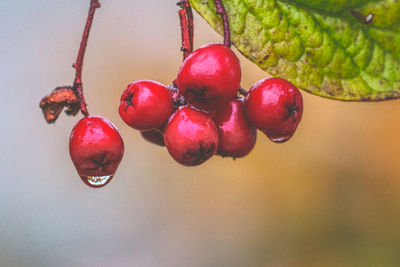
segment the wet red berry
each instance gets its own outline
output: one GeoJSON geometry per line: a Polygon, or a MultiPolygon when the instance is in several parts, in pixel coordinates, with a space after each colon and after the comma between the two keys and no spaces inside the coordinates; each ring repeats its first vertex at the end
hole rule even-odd
{"type": "Polygon", "coordinates": [[[116,127],[108,120],[99,116],[89,116],[82,119],[76,124],[71,133],[69,144],[69,149],[70,155],[75,167],[83,182],[92,187],[101,187],[107,184],[112,178],[123,156],[124,150],[124,146],[123,141],[116,127]]]}
{"type": "Polygon", "coordinates": [[[256,142],[257,132],[255,127],[250,124],[244,113],[244,102],[242,98],[233,100],[217,111],[213,117],[216,124],[219,130],[219,144],[217,154],[223,156],[229,156],[235,158],[246,156],[253,148],[256,142]]]}
{"type": "Polygon", "coordinates": [[[218,108],[225,104],[234,98],[239,87],[241,78],[241,73],[240,64],[238,59],[231,49],[221,44],[209,44],[196,50],[183,62],[178,74],[177,81],[178,88],[180,92],[190,104],[201,109],[210,110],[218,108]]]}
{"type": "Polygon", "coordinates": [[[272,141],[280,143],[284,142],[290,139],[296,130],[298,125],[301,120],[303,111],[303,102],[301,93],[294,85],[287,81],[279,78],[272,78],[259,81],[251,87],[245,101],[245,112],[250,122],[257,128],[265,133],[272,141]]]}
{"type": "Polygon", "coordinates": [[[143,138],[149,142],[159,146],[165,146],[163,134],[158,130],[153,129],[153,130],[146,131],[142,131],[140,132],[143,138]]]}
{"type": "Polygon", "coordinates": [[[159,128],[166,122],[173,111],[174,106],[172,96],[167,87],[155,81],[146,81],[136,81],[128,85],[122,95],[119,110],[120,115],[124,122],[133,128],[140,130],[149,130],[153,128],[159,128]]]}
{"type": "Polygon", "coordinates": [[[196,166],[201,164],[207,160],[215,154],[218,146],[218,130],[213,120],[208,115],[189,106],[183,106],[178,109],[170,119],[165,129],[164,136],[164,140],[169,153],[180,164],[187,166],[196,166]]]}

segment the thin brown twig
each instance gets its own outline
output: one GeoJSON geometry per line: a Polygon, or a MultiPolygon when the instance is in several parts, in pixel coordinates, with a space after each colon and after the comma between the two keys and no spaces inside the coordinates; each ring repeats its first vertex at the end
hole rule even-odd
{"type": "Polygon", "coordinates": [[[89,35],[93,20],[96,9],[100,7],[100,2],[97,0],[90,0],[90,6],[84,30],[81,41],[79,50],[76,61],[73,66],[76,70],[74,82],[72,87],[80,101],[80,107],[82,113],[85,117],[89,115],[86,102],[84,97],[82,85],[82,71],[85,53],[87,45],[89,35]]]}
{"type": "Polygon", "coordinates": [[[186,3],[185,8],[187,15],[189,26],[189,35],[191,47],[192,52],[194,48],[194,22],[192,9],[188,0],[185,0],[187,4],[186,3]]]}
{"type": "Polygon", "coordinates": [[[194,29],[193,16],[192,10],[190,4],[187,0],[183,0],[177,3],[177,5],[181,8],[178,12],[180,20],[181,31],[182,39],[182,43],[183,59],[185,59],[193,52],[194,32],[193,34],[194,29]]]}
{"type": "Polygon", "coordinates": [[[182,45],[181,49],[183,52],[183,60],[184,60],[189,56],[192,51],[191,50],[190,35],[188,29],[188,21],[185,9],[180,9],[178,12],[180,20],[181,28],[182,41],[182,45]]]}
{"type": "Polygon", "coordinates": [[[89,11],[76,61],[73,66],[76,70],[73,86],[61,86],[56,88],[48,95],[42,98],[40,105],[45,118],[48,123],[54,123],[63,109],[66,108],[65,113],[69,115],[75,116],[80,110],[85,117],[89,115],[83,93],[82,84],[82,71],[85,52],[90,30],[94,15],[96,9],[100,7],[100,4],[98,0],[90,0],[90,6],[89,11]]]}
{"type": "Polygon", "coordinates": [[[226,47],[231,47],[231,42],[230,29],[229,20],[225,9],[223,4],[221,0],[214,0],[214,1],[216,8],[216,13],[221,16],[223,24],[224,36],[224,45],[228,46],[226,47]]]}

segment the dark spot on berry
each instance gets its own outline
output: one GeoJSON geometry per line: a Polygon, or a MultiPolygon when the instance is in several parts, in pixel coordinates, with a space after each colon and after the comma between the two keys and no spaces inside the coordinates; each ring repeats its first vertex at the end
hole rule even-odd
{"type": "Polygon", "coordinates": [[[128,94],[127,99],[126,97],[125,101],[127,104],[125,108],[125,112],[126,112],[129,106],[133,106],[132,100],[134,95],[134,93],[130,93],[132,94],[128,94]]]}
{"type": "Polygon", "coordinates": [[[286,110],[287,108],[288,113],[284,120],[285,121],[291,118],[292,118],[292,123],[295,123],[296,121],[296,114],[299,110],[299,109],[296,102],[295,96],[293,96],[293,103],[289,105],[286,105],[286,110]]]}
{"type": "Polygon", "coordinates": [[[203,98],[205,95],[207,89],[203,87],[204,88],[198,89],[187,89],[187,94],[189,95],[193,95],[193,97],[198,98],[203,98]]]}
{"type": "Polygon", "coordinates": [[[108,166],[109,165],[113,162],[106,160],[106,154],[108,153],[104,153],[100,155],[101,156],[91,158],[91,160],[96,166],[96,167],[88,169],[89,170],[96,170],[101,169],[102,172],[105,172],[108,166]]]}
{"type": "Polygon", "coordinates": [[[186,95],[185,96],[187,100],[187,102],[191,102],[199,104],[208,103],[213,103],[219,99],[219,96],[217,95],[213,95],[207,87],[203,87],[203,88],[195,90],[193,89],[187,89],[186,95]]]}
{"type": "Polygon", "coordinates": [[[197,165],[202,163],[212,156],[212,154],[215,149],[215,145],[213,144],[208,147],[204,147],[203,144],[200,144],[198,149],[193,151],[194,150],[186,152],[184,156],[184,161],[190,164],[197,165]]]}

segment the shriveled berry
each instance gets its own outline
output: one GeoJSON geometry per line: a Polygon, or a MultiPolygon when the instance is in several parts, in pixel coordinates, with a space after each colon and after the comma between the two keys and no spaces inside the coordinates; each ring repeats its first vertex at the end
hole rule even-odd
{"type": "Polygon", "coordinates": [[[297,128],[297,127],[301,120],[303,111],[303,102],[301,93],[293,84],[285,80],[278,78],[270,78],[259,81],[251,87],[245,100],[245,112],[250,122],[258,129],[262,131],[274,142],[281,143],[289,140],[293,135],[297,128]]]}
{"type": "Polygon", "coordinates": [[[158,82],[142,80],[143,81],[136,81],[128,85],[122,94],[119,109],[120,116],[124,121],[126,123],[133,128],[139,130],[148,130],[161,127],[168,119],[172,113],[174,106],[172,96],[168,88],[158,82]]]}
{"type": "Polygon", "coordinates": [[[253,148],[256,142],[257,132],[256,128],[250,124],[244,113],[244,101],[242,97],[231,101],[220,109],[216,111],[213,117],[216,124],[219,130],[219,144],[217,154],[223,156],[227,156],[237,158],[246,156],[253,148]]]}
{"type": "Polygon", "coordinates": [[[178,88],[180,92],[190,104],[201,109],[210,110],[218,108],[225,104],[234,98],[239,87],[241,78],[241,70],[239,61],[237,57],[231,49],[221,44],[208,44],[194,51],[182,64],[178,74],[177,81],[178,88]]]}
{"type": "Polygon", "coordinates": [[[153,129],[154,130],[142,131],[140,132],[143,138],[149,142],[159,146],[165,146],[164,140],[164,136],[163,135],[159,130],[153,129]]]}
{"type": "Polygon", "coordinates": [[[186,166],[196,166],[201,164],[207,160],[215,154],[218,147],[218,130],[213,120],[205,113],[188,106],[184,106],[179,108],[171,117],[165,129],[164,136],[165,144],[171,156],[179,163],[186,166]]]}
{"type": "Polygon", "coordinates": [[[124,150],[124,143],[116,127],[108,120],[99,116],[89,116],[82,119],[76,124],[71,133],[69,144],[69,148],[70,156],[80,177],[84,183],[92,187],[101,187],[110,182],[123,156],[124,150]]]}

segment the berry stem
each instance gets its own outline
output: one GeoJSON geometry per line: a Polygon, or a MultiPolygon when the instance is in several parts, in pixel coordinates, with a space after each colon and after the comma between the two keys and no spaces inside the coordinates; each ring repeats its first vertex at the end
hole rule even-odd
{"type": "Polygon", "coordinates": [[[177,3],[177,5],[181,8],[178,12],[180,20],[181,31],[182,37],[182,46],[181,50],[183,51],[183,60],[190,55],[193,51],[193,38],[194,40],[193,33],[194,27],[192,10],[190,4],[188,0],[183,0],[177,3]]]}
{"type": "Polygon", "coordinates": [[[191,51],[193,51],[194,47],[194,25],[193,14],[191,6],[188,0],[185,0],[186,3],[185,8],[187,15],[189,26],[189,35],[191,47],[191,51]]]}
{"type": "Polygon", "coordinates": [[[96,9],[100,7],[100,2],[97,0],[90,0],[90,6],[82,38],[79,50],[76,61],[73,66],[76,70],[75,77],[73,85],[73,89],[80,101],[80,108],[82,113],[85,117],[90,116],[87,109],[87,105],[84,97],[82,85],[82,71],[85,53],[87,45],[89,35],[93,20],[96,9]]]}
{"type": "Polygon", "coordinates": [[[238,93],[245,97],[247,96],[248,92],[248,90],[247,92],[244,88],[240,87],[238,90],[238,93]]]}
{"type": "Polygon", "coordinates": [[[214,0],[214,1],[216,8],[216,13],[221,16],[223,24],[224,36],[224,45],[228,46],[226,47],[231,47],[231,42],[230,31],[229,20],[225,9],[223,4],[221,0],[214,0]]]}
{"type": "Polygon", "coordinates": [[[178,11],[181,27],[182,41],[182,45],[181,49],[183,52],[183,60],[184,60],[188,57],[191,52],[191,47],[189,34],[188,27],[188,21],[185,9],[182,9],[178,11]]]}

